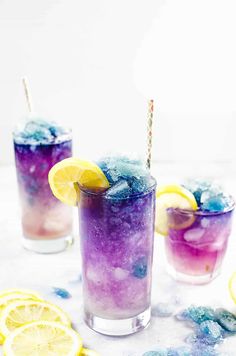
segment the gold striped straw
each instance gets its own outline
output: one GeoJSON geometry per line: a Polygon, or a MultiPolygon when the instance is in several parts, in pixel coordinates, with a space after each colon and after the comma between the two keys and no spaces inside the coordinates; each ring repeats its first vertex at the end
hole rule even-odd
{"type": "Polygon", "coordinates": [[[152,144],[152,134],[153,116],[154,106],[154,102],[153,100],[149,100],[148,105],[148,117],[147,134],[147,156],[146,165],[149,170],[151,166],[151,162],[152,144]]]}
{"type": "Polygon", "coordinates": [[[24,89],[26,100],[29,112],[30,113],[32,113],[33,109],[32,99],[30,94],[29,85],[27,80],[24,76],[24,78],[22,78],[22,81],[24,89]]]}

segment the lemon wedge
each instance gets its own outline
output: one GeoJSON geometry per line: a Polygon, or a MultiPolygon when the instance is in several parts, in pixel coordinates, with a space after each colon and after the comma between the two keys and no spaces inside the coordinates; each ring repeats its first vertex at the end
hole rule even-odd
{"type": "Polygon", "coordinates": [[[13,301],[7,305],[4,309],[1,314],[0,321],[0,333],[4,338],[11,332],[25,324],[30,322],[42,320],[59,322],[66,325],[70,326],[71,324],[67,314],[58,307],[50,303],[44,301],[28,300],[19,300],[17,301],[13,301]]]}
{"type": "Polygon", "coordinates": [[[68,205],[75,206],[79,198],[79,187],[77,187],[76,183],[84,187],[89,188],[109,188],[109,183],[106,177],[100,168],[94,163],[72,157],[63,160],[53,166],[49,172],[48,178],[51,189],[54,196],[64,203],[68,205]]]}
{"type": "Polygon", "coordinates": [[[156,194],[156,216],[155,227],[157,232],[163,235],[168,235],[168,223],[167,208],[175,208],[191,210],[197,210],[198,206],[196,200],[194,196],[191,192],[179,185],[166,185],[158,188],[156,194]]]}
{"type": "Polygon", "coordinates": [[[4,355],[9,356],[30,356],[34,355],[41,356],[51,355],[62,356],[77,356],[81,355],[82,344],[82,340],[79,334],[70,328],[57,322],[41,321],[37,321],[22,326],[16,329],[11,333],[10,333],[5,342],[3,347],[4,355]]]}

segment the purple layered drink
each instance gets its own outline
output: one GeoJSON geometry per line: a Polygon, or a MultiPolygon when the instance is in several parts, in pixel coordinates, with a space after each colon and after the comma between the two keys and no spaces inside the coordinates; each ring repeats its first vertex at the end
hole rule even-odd
{"type": "Polygon", "coordinates": [[[56,252],[63,250],[71,239],[72,225],[72,219],[71,208],[63,204],[52,195],[48,182],[48,173],[51,167],[59,161],[72,155],[72,145],[71,132],[53,123],[39,119],[33,119],[28,121],[13,132],[14,142],[15,159],[22,214],[23,244],[26,248],[39,252],[45,253],[56,252]]]}
{"type": "Polygon", "coordinates": [[[83,276],[83,285],[85,316],[85,320],[90,327],[99,332],[112,335],[123,335],[135,332],[149,324],[150,316],[151,279],[154,228],[155,204],[155,181],[150,174],[139,161],[133,161],[123,157],[117,158],[107,158],[98,163],[106,176],[111,186],[107,191],[92,191],[81,188],[79,207],[79,214],[83,276]]]}
{"type": "Polygon", "coordinates": [[[221,187],[212,183],[198,180],[185,185],[194,195],[198,204],[198,208],[196,211],[168,208],[168,222],[169,228],[165,243],[168,266],[171,273],[176,279],[196,284],[209,282],[219,274],[225,254],[231,230],[233,212],[234,208],[234,200],[228,195],[224,194],[221,187]]]}

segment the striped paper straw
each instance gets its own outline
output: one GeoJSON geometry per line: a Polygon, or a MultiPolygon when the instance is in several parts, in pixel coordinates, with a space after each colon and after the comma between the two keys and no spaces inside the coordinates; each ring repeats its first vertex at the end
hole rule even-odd
{"type": "Polygon", "coordinates": [[[147,134],[147,156],[146,165],[149,170],[151,166],[151,162],[152,144],[152,132],[153,116],[154,106],[154,102],[153,100],[149,100],[148,105],[148,117],[147,134]]]}
{"type": "Polygon", "coordinates": [[[32,113],[33,109],[32,101],[29,88],[28,82],[26,78],[25,77],[22,79],[25,95],[27,104],[29,112],[30,113],[32,113]]]}

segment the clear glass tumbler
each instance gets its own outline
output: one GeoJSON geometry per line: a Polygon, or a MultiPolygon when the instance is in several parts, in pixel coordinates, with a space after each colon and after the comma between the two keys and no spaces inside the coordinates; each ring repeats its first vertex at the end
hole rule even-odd
{"type": "Polygon", "coordinates": [[[154,179],[151,187],[142,193],[123,198],[108,197],[105,192],[92,193],[82,189],[80,194],[79,213],[79,219],[81,243],[83,287],[85,321],[89,327],[101,333],[109,335],[127,335],[143,329],[150,322],[150,303],[154,230],[155,208],[155,192],[156,184],[154,179]]]}
{"type": "Polygon", "coordinates": [[[168,209],[168,216],[169,230],[168,235],[165,239],[165,247],[168,265],[168,270],[173,277],[178,280],[194,284],[201,284],[209,282],[219,275],[227,247],[228,241],[231,231],[232,220],[234,208],[234,203],[232,199],[232,206],[227,211],[221,212],[193,211],[174,209],[172,208],[168,209]]]}
{"type": "Polygon", "coordinates": [[[15,161],[20,199],[22,214],[22,223],[23,235],[22,242],[24,247],[30,250],[41,253],[54,253],[64,250],[72,240],[72,212],[71,208],[58,201],[53,195],[50,189],[48,181],[48,173],[51,167],[63,159],[70,157],[72,154],[72,142],[71,133],[58,143],[44,144],[27,144],[18,143],[14,140],[15,161]]]}

